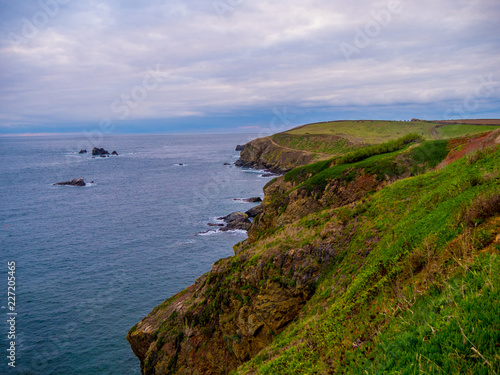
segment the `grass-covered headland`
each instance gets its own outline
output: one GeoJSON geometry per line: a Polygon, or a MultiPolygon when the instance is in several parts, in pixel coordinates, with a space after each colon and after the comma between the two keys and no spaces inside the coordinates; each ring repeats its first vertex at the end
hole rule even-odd
{"type": "MultiPolygon", "coordinates": [[[[267,184],[261,214],[255,218],[248,239],[235,246],[235,256],[219,261],[191,287],[164,302],[130,331],[128,337],[134,351],[141,360],[144,374],[423,374],[500,374],[500,131],[457,139],[433,139],[418,133],[406,133],[387,142],[369,143],[317,162],[296,168],[267,184]]],[[[297,130],[307,132],[307,126],[297,130]]]]}

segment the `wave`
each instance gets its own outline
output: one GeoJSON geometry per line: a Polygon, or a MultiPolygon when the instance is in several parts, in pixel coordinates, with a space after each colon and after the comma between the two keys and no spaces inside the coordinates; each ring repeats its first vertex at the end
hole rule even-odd
{"type": "Polygon", "coordinates": [[[230,230],[224,231],[220,229],[216,229],[218,230],[210,230],[203,232],[198,233],[197,235],[200,236],[207,236],[223,234],[233,234],[233,235],[237,234],[239,235],[240,234],[247,235],[247,231],[238,229],[234,230],[230,230]]]}

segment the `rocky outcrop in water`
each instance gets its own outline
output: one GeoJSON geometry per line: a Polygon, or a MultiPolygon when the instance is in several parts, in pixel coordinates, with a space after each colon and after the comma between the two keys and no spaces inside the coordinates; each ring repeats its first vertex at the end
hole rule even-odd
{"type": "Polygon", "coordinates": [[[87,153],[87,150],[85,149],[83,149],[79,151],[79,154],[83,154],[87,153]]]}
{"type": "Polygon", "coordinates": [[[222,231],[237,230],[247,230],[250,228],[251,224],[247,214],[240,212],[234,212],[227,216],[218,218],[219,220],[223,220],[226,224],[225,226],[221,228],[222,231]]]}
{"type": "Polygon", "coordinates": [[[235,151],[242,151],[244,149],[245,145],[237,145],[235,149],[235,151]]]}
{"type": "Polygon", "coordinates": [[[253,218],[257,216],[262,213],[264,209],[262,205],[258,205],[254,207],[253,207],[245,212],[248,216],[249,218],[253,218]]]}
{"type": "Polygon", "coordinates": [[[81,178],[76,178],[70,181],[63,182],[59,182],[52,185],[70,186],[86,186],[85,182],[83,177],[79,177],[81,178]]]}
{"type": "Polygon", "coordinates": [[[92,155],[95,156],[102,156],[109,155],[109,152],[103,148],[99,148],[95,147],[92,150],[92,155]]]}

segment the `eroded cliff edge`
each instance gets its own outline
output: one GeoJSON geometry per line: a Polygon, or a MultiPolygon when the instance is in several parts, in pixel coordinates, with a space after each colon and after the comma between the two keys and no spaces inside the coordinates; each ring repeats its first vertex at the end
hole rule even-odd
{"type": "MultiPolygon", "coordinates": [[[[262,211],[255,219],[247,240],[235,246],[235,256],[215,262],[211,271],[198,279],[195,284],[160,305],[129,332],[127,338],[139,359],[144,374],[226,374],[255,357],[292,323],[303,318],[303,309],[321,285],[322,302],[316,305],[320,311],[335,301],[345,301],[346,311],[338,316],[356,322],[356,314],[366,308],[377,293],[390,293],[390,278],[398,278],[399,257],[416,251],[417,257],[400,263],[411,269],[404,279],[397,279],[398,285],[417,274],[428,271],[438,275],[448,272],[447,259],[435,251],[430,259],[420,255],[420,242],[428,247],[434,232],[423,225],[418,240],[407,240],[408,223],[430,222],[426,219],[440,204],[448,210],[452,197],[459,215],[434,231],[450,231],[463,237],[470,232],[460,232],[460,223],[476,223],[477,215],[483,219],[498,213],[498,199],[493,196],[487,199],[497,205],[485,215],[486,207],[474,214],[464,202],[474,201],[480,186],[482,192],[498,191],[498,181],[486,156],[465,162],[460,166],[470,172],[482,167],[483,179],[466,179],[460,184],[455,181],[459,168],[413,181],[416,189],[409,195],[407,185],[397,189],[383,189],[395,181],[422,174],[438,165],[449,152],[447,141],[402,143],[401,148],[344,164],[334,160],[304,167],[270,182],[266,187],[262,211]],[[439,177],[442,181],[456,183],[462,187],[443,194],[434,180],[439,177]],[[392,250],[389,263],[374,261],[369,257],[392,250]],[[397,197],[397,201],[379,194],[373,203],[369,198],[379,190],[387,191],[385,195],[397,197]],[[330,276],[334,284],[325,288],[325,274],[330,276]],[[420,210],[413,220],[406,216],[413,210],[420,210]],[[383,223],[384,215],[390,219],[383,223]]],[[[364,343],[372,341],[378,329],[388,326],[391,316],[376,311],[372,314],[377,324],[368,324],[358,333],[359,324],[346,334],[339,348],[328,344],[333,351],[330,359],[329,349],[315,349],[321,356],[320,362],[334,368],[335,353],[363,347],[364,343]]],[[[443,244],[445,251],[456,251],[454,237],[447,234],[450,245],[443,244]]],[[[476,247],[483,248],[491,245],[493,236],[476,247]]],[[[322,341],[315,337],[309,344],[316,348],[322,341]]],[[[401,310],[405,306],[397,302],[396,306],[401,310]]],[[[462,146],[455,142],[457,150],[462,146]]]]}
{"type": "Polygon", "coordinates": [[[297,166],[308,164],[318,159],[318,154],[309,151],[294,149],[285,147],[278,144],[273,141],[272,137],[264,137],[252,141],[246,144],[241,151],[240,158],[235,164],[236,166],[260,169],[266,169],[275,173],[282,173],[292,169],[297,166]]]}

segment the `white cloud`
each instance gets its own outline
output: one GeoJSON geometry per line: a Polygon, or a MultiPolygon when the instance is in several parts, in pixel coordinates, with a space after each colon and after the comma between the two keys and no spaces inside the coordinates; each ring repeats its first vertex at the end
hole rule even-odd
{"type": "MultiPolygon", "coordinates": [[[[39,27],[36,35],[14,49],[5,39],[0,45],[0,57],[3,67],[0,71],[2,124],[42,121],[49,119],[55,121],[92,121],[116,115],[111,109],[112,103],[141,84],[147,67],[159,64],[169,78],[148,93],[147,98],[131,109],[128,119],[163,118],[209,114],[215,116],[247,110],[259,111],[278,105],[291,105],[304,108],[325,107],[339,108],[343,106],[366,111],[375,106],[395,106],[401,103],[420,105],[448,106],[450,101],[460,100],[474,91],[478,76],[492,73],[495,86],[500,80],[499,6],[493,1],[400,1],[401,11],[387,15],[391,0],[366,0],[358,2],[316,0],[288,1],[243,1],[220,17],[209,1],[151,1],[146,5],[133,2],[89,1],[69,2],[43,27],[39,27]],[[347,60],[340,47],[343,42],[358,49],[347,60]],[[364,32],[366,45],[355,44],[364,38],[359,34],[364,32]]],[[[22,36],[22,21],[18,16],[17,22],[4,22],[3,35],[14,32],[22,36]]],[[[484,100],[499,103],[500,89],[484,100]]],[[[23,8],[25,18],[29,19],[37,8],[33,7],[31,12],[23,8]]]]}

